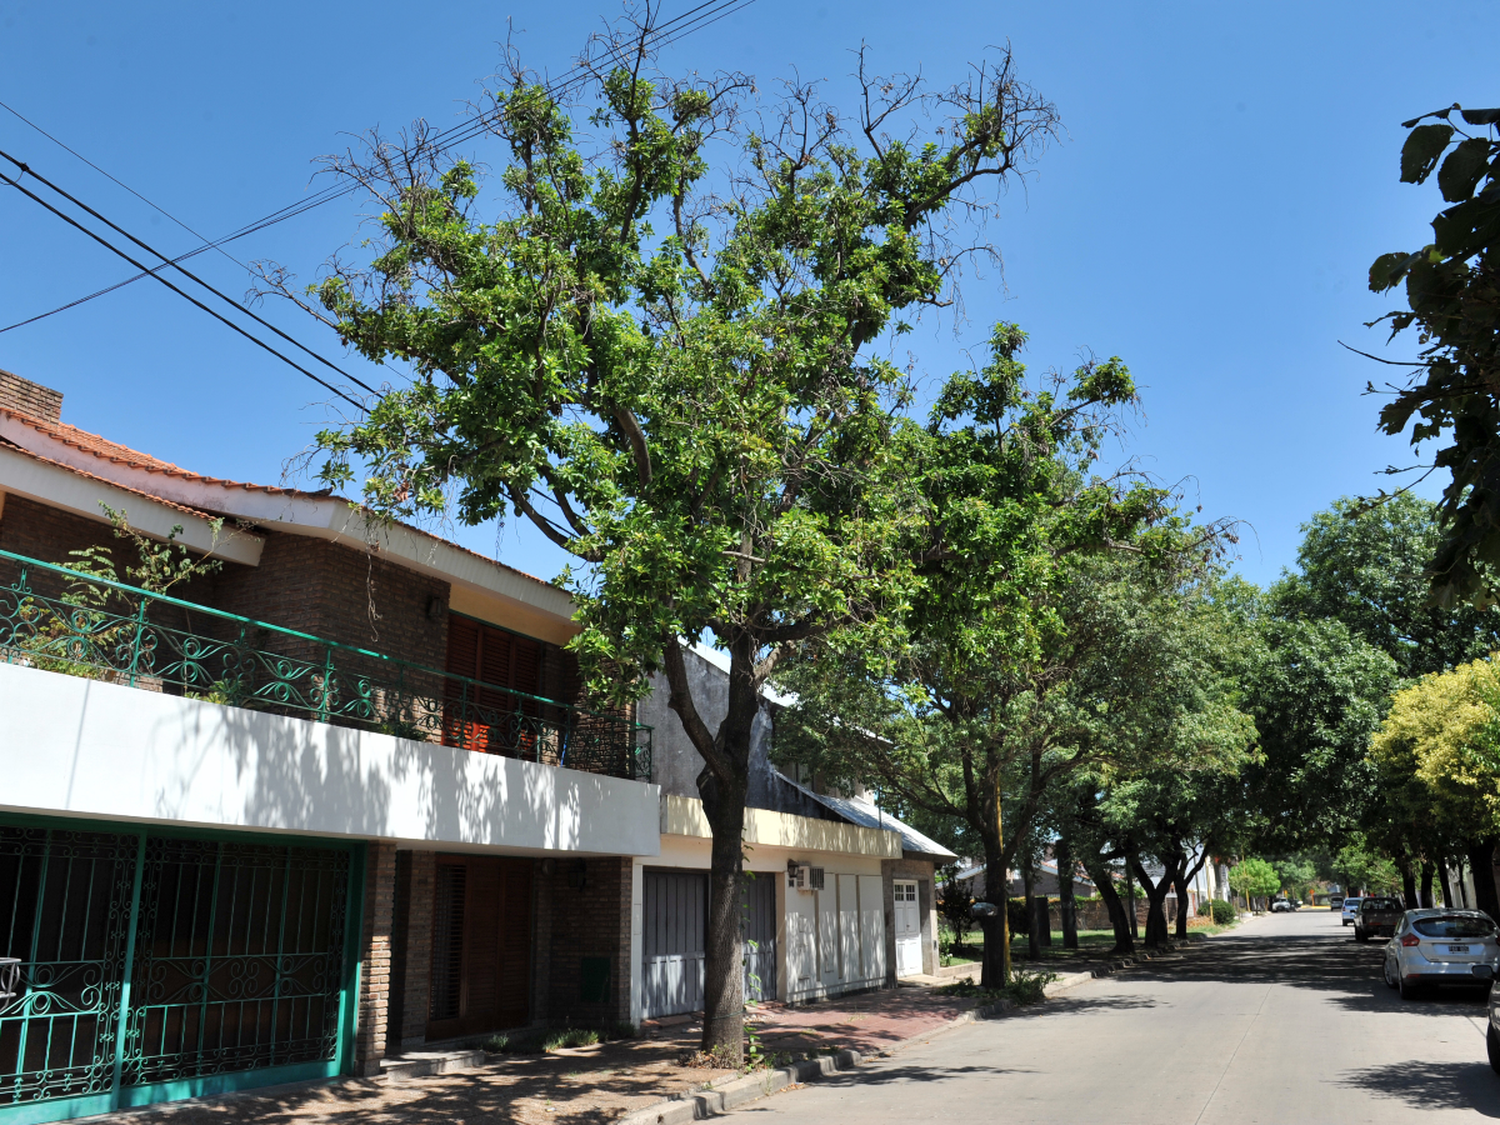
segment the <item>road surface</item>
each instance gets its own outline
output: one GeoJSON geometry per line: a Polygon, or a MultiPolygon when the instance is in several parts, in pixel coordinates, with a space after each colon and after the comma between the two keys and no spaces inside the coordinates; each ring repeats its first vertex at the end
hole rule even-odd
{"type": "Polygon", "coordinates": [[[1336,912],[1307,910],[1252,919],[1174,964],[1150,965],[1079,986],[1037,1009],[945,1032],[848,1076],[840,1076],[754,1104],[741,1112],[762,1125],[871,1125],[1069,1123],[1232,1125],[1243,1123],[1448,1122],[1500,1117],[1500,1080],[1485,1060],[1483,997],[1464,993],[1405,1003],[1381,979],[1383,942],[1356,943],[1336,912]]]}

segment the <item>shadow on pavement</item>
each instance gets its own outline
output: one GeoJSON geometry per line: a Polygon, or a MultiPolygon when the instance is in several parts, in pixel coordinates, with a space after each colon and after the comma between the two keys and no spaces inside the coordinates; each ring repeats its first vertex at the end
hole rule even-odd
{"type": "Polygon", "coordinates": [[[1444,1063],[1412,1061],[1345,1072],[1338,1079],[1339,1085],[1349,1089],[1365,1091],[1378,1097],[1401,1101],[1414,1110],[1469,1110],[1489,1118],[1500,1118],[1500,1099],[1497,1095],[1496,1084],[1500,1079],[1486,1063],[1444,1063]]]}

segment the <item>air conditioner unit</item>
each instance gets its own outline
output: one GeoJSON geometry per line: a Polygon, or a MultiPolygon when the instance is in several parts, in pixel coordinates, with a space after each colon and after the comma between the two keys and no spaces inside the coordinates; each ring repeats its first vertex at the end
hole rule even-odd
{"type": "Polygon", "coordinates": [[[810,893],[815,890],[824,889],[824,869],[820,867],[814,867],[794,861],[789,861],[787,868],[788,888],[810,893]]]}

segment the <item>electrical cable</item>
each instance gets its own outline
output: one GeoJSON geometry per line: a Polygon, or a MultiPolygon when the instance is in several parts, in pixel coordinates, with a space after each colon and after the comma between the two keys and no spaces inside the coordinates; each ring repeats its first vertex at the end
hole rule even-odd
{"type": "Polygon", "coordinates": [[[308,377],[361,411],[366,410],[365,405],[277,350],[272,346],[220,314],[147,267],[132,256],[32,192],[19,182],[0,172],[0,182],[13,187],[52,213],[195,305],[238,333],[308,377]]]}
{"type": "Polygon", "coordinates": [[[369,393],[379,396],[380,392],[299,342],[291,336],[257,314],[151,246],[122,228],[9,153],[0,149],[0,156],[20,169],[23,175],[28,175],[149,253],[176,269],[182,274],[316,360],[369,393]]]}
{"type": "MultiPolygon", "coordinates": [[[[226,245],[357,191],[359,184],[350,183],[323,189],[307,199],[287,205],[214,241],[205,240],[203,245],[123,280],[45,312],[0,328],[0,334],[25,326],[76,307],[209,250],[217,250],[243,268],[243,264],[221,248],[226,245]]],[[[751,5],[756,0],[705,0],[686,12],[649,33],[647,46],[652,50],[662,49],[751,5]]],[[[459,124],[436,134],[433,150],[442,154],[457,145],[476,138],[489,128],[487,115],[477,120],[459,124]]],[[[170,218],[198,238],[204,238],[159,207],[65,145],[1,101],[3,107],[71,153],[170,218]]],[[[577,64],[545,88],[550,96],[557,97],[588,78],[589,71],[581,64],[577,64]]],[[[613,52],[617,57],[623,47],[613,52]]]]}

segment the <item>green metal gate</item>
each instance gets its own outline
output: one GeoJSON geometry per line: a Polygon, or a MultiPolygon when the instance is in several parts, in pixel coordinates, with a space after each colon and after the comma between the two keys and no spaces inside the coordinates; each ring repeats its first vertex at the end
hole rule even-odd
{"type": "Polygon", "coordinates": [[[159,830],[139,834],[112,826],[10,821],[0,824],[0,955],[20,958],[20,985],[11,999],[0,999],[0,1125],[51,1120],[250,1086],[336,1075],[346,1069],[354,1028],[359,907],[358,845],[286,843],[226,834],[213,837],[159,830]]]}

